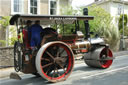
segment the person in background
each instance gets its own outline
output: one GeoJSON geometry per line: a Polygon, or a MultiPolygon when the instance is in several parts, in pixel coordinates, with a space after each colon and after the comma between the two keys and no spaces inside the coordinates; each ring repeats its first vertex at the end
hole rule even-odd
{"type": "Polygon", "coordinates": [[[40,33],[44,32],[43,28],[40,26],[40,21],[38,20],[34,22],[36,23],[35,24],[31,26],[28,30],[28,33],[30,37],[31,35],[30,42],[31,49],[35,49],[41,46],[40,45],[42,39],[40,33]]]}
{"type": "Polygon", "coordinates": [[[28,35],[28,30],[30,27],[32,23],[32,21],[31,20],[27,20],[26,22],[26,26],[24,27],[22,33],[23,31],[23,39],[25,47],[28,48],[30,47],[30,39],[28,35]]]}
{"type": "Polygon", "coordinates": [[[31,28],[32,22],[31,20],[27,20],[26,25],[24,28],[27,32],[30,26],[31,28]]]}

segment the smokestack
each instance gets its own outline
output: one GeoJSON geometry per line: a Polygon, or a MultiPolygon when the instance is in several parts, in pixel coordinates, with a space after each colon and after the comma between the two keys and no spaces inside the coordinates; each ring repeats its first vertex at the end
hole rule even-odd
{"type": "MultiPolygon", "coordinates": [[[[85,20],[84,23],[85,27],[85,31],[86,35],[85,33],[85,39],[88,39],[90,36],[90,32],[88,20],[85,20]]],[[[83,15],[88,15],[88,8],[84,8],[83,11],[83,15]]]]}

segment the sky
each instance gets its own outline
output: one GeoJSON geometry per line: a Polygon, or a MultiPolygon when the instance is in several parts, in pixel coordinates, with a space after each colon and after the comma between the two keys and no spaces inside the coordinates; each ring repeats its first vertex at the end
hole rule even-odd
{"type": "Polygon", "coordinates": [[[93,0],[73,0],[72,4],[73,8],[74,8],[87,5],[95,1],[93,0]]]}

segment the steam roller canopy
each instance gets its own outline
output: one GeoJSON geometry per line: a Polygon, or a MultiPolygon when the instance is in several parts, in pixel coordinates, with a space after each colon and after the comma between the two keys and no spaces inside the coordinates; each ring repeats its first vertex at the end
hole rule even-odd
{"type": "Polygon", "coordinates": [[[36,59],[36,68],[38,72],[42,77],[50,82],[57,82],[61,81],[66,80],[71,73],[73,69],[74,63],[74,58],[72,50],[64,43],[59,41],[53,41],[55,42],[51,42],[47,43],[41,47],[37,54],[36,59]]]}
{"type": "Polygon", "coordinates": [[[90,53],[85,54],[84,59],[85,62],[88,66],[102,68],[106,68],[110,67],[113,61],[113,55],[111,50],[109,49],[104,48],[100,48],[95,50],[92,52],[88,52],[90,53]]]}

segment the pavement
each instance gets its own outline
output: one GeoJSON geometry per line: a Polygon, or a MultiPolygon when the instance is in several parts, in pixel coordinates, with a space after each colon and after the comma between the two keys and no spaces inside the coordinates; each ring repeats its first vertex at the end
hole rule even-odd
{"type": "Polygon", "coordinates": [[[124,55],[128,55],[128,50],[127,51],[123,51],[115,52],[112,54],[116,57],[124,55]]]}
{"type": "MultiPolygon", "coordinates": [[[[1,68],[0,71],[0,79],[7,77],[9,77],[10,73],[15,72],[14,68],[12,67],[8,67],[10,68],[1,68]]],[[[124,55],[128,55],[128,51],[119,51],[121,52],[117,52],[113,53],[114,57],[116,57],[124,55]]],[[[75,64],[79,64],[84,62],[84,60],[80,59],[76,60],[75,59],[75,64]]],[[[24,74],[22,72],[18,72],[19,76],[20,75],[24,74]]]]}
{"type": "MultiPolygon", "coordinates": [[[[0,79],[3,78],[11,76],[10,75],[10,73],[15,72],[14,67],[9,67],[11,68],[6,68],[0,69],[0,79]]],[[[18,72],[19,75],[24,74],[22,72],[18,72]]]]}

